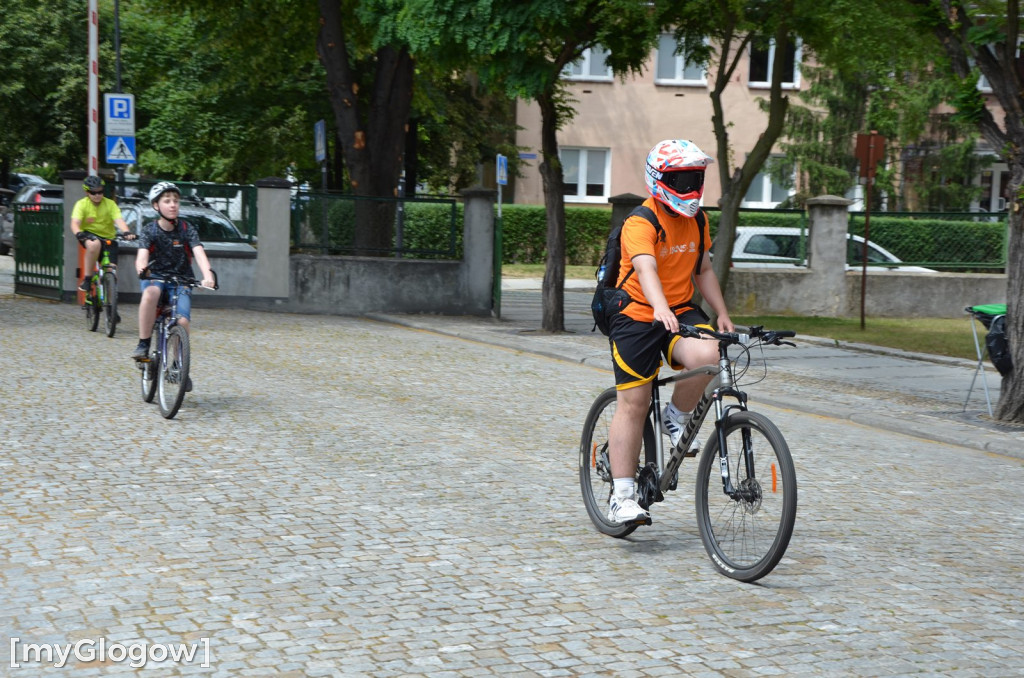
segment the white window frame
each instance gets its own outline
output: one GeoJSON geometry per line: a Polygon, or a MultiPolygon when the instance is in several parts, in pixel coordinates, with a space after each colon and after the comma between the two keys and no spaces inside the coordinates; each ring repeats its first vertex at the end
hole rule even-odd
{"type": "MultiPolygon", "coordinates": [[[[741,207],[752,208],[774,208],[783,201],[772,201],[773,187],[777,186],[772,180],[769,174],[762,169],[755,177],[750,186],[741,203],[741,207]],[[754,188],[760,181],[762,201],[748,201],[747,196],[754,188]],[[762,200],[767,196],[768,200],[762,200]]],[[[795,188],[786,188],[787,197],[792,197],[795,193],[795,188]]],[[[783,189],[780,185],[778,188],[783,189]]]]}
{"type": "Polygon", "coordinates": [[[702,67],[692,64],[693,66],[701,69],[701,76],[696,79],[686,77],[686,67],[692,63],[688,61],[686,54],[674,54],[679,45],[672,34],[661,34],[656,52],[655,71],[655,85],[707,86],[707,66],[702,67]],[[657,76],[660,71],[659,66],[663,59],[672,59],[674,63],[674,76],[670,78],[664,78],[657,76]],[[671,50],[667,50],[665,42],[666,37],[671,43],[671,50]]]}
{"type": "Polygon", "coordinates": [[[563,152],[571,150],[579,152],[579,170],[576,185],[576,194],[567,193],[563,195],[565,202],[606,204],[610,195],[611,163],[611,148],[603,147],[587,147],[565,146],[559,148],[560,158],[563,152]],[[590,155],[591,151],[604,153],[604,169],[602,185],[602,193],[599,197],[586,195],[586,189],[590,155]]]}
{"type": "MultiPolygon", "coordinates": [[[[751,81],[750,68],[753,62],[753,53],[755,49],[753,44],[749,45],[748,58],[748,87],[755,89],[770,88],[776,47],[775,39],[771,39],[769,43],[767,58],[768,72],[766,81],[751,81]]],[[[797,38],[794,43],[794,63],[792,81],[783,81],[781,85],[783,89],[799,89],[801,80],[800,67],[802,59],[802,40],[797,38]]]]}
{"type": "MultiPolygon", "coordinates": [[[[607,67],[605,73],[600,75],[590,73],[594,67],[593,60],[598,57],[594,52],[594,48],[586,48],[578,60],[568,65],[563,69],[561,74],[564,79],[576,81],[613,81],[613,73],[610,66],[607,67]],[[574,68],[579,68],[580,73],[573,73],[574,68]]],[[[608,53],[608,51],[602,46],[598,46],[602,53],[608,53]]]]}

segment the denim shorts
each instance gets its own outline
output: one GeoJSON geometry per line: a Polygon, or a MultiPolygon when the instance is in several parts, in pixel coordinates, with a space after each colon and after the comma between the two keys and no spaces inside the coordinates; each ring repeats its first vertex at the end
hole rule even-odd
{"type": "MultiPolygon", "coordinates": [[[[189,287],[179,287],[178,303],[177,308],[177,316],[190,321],[191,299],[192,289],[189,287]]],[[[155,280],[142,280],[140,283],[140,291],[144,292],[147,287],[155,286],[161,289],[160,299],[158,303],[159,307],[165,306],[169,301],[168,292],[168,288],[175,287],[173,284],[155,280]]]]}

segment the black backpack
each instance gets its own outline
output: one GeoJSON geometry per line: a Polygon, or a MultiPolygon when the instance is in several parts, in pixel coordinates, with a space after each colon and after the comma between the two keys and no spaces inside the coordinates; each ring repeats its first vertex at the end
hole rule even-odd
{"type": "Polygon", "coordinates": [[[991,322],[985,341],[986,346],[991,362],[1004,377],[1012,371],[1012,360],[1005,325],[1006,315],[998,315],[991,322]]]}
{"type": "MultiPolygon", "coordinates": [[[[605,253],[600,262],[597,272],[597,284],[591,305],[595,324],[592,330],[599,329],[605,336],[609,334],[612,317],[630,304],[632,300],[622,288],[635,269],[631,268],[620,285],[616,285],[619,274],[621,255],[621,231],[625,221],[612,229],[607,240],[605,253]]],[[[627,215],[626,220],[635,215],[641,217],[650,223],[656,229],[659,240],[664,240],[664,229],[660,224],[654,211],[644,205],[640,205],[627,215]]],[[[699,248],[695,274],[700,274],[705,245],[704,239],[705,217],[703,211],[699,209],[696,215],[699,230],[699,248]]]]}

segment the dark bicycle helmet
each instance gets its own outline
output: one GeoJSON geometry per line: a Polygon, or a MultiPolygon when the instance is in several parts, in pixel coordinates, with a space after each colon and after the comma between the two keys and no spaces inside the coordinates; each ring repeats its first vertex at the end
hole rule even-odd
{"type": "Polygon", "coordinates": [[[103,180],[98,175],[90,175],[83,181],[83,189],[86,193],[103,189],[105,184],[103,180]]]}

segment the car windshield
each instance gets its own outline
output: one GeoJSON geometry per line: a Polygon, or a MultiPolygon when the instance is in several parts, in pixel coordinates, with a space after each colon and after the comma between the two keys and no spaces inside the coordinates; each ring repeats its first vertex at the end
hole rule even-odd
{"type": "MultiPolygon", "coordinates": [[[[180,216],[197,229],[201,242],[248,242],[248,238],[242,235],[235,225],[227,218],[211,210],[202,212],[186,209],[181,209],[180,216]]],[[[144,208],[140,212],[130,207],[122,207],[126,221],[133,230],[137,232],[142,224],[156,220],[157,216],[156,212],[149,208],[144,208]]]]}

